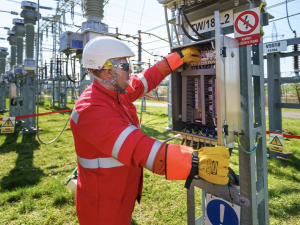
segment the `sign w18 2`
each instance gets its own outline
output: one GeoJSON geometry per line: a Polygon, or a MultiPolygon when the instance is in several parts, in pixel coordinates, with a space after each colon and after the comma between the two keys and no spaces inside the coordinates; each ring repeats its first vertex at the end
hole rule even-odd
{"type": "MultiPolygon", "coordinates": [[[[203,18],[199,20],[191,22],[192,25],[195,30],[199,33],[203,33],[214,30],[215,28],[215,20],[214,15],[209,17],[203,18]]],[[[224,27],[232,26],[233,24],[233,10],[227,10],[229,11],[222,12],[220,13],[221,25],[222,29],[224,27]]],[[[189,28],[189,34],[193,36],[194,35],[196,35],[190,27],[189,28]]]]}

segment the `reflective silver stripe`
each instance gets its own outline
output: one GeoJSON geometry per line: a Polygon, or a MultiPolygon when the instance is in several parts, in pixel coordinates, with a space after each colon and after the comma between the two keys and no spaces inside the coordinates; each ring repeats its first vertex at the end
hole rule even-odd
{"type": "Polygon", "coordinates": [[[141,80],[144,86],[144,93],[145,95],[148,91],[148,84],[146,79],[143,74],[139,73],[141,74],[138,74],[139,79],[141,80]]]}
{"type": "Polygon", "coordinates": [[[74,106],[71,116],[72,120],[77,124],[79,116],[78,112],[76,110],[74,106]]]}
{"type": "Polygon", "coordinates": [[[91,169],[104,168],[110,168],[117,167],[125,165],[121,163],[112,157],[104,158],[88,159],[82,158],[78,156],[77,157],[78,161],[81,166],[85,168],[91,169]]]}
{"type": "Polygon", "coordinates": [[[152,171],[153,163],[156,155],[159,149],[162,144],[163,143],[159,141],[155,141],[151,149],[150,153],[148,157],[147,162],[145,167],[149,170],[152,171]]]}
{"type": "Polygon", "coordinates": [[[116,160],[118,157],[118,155],[120,150],[122,146],[122,145],[131,132],[137,129],[137,127],[136,127],[132,125],[128,127],[122,131],[122,132],[117,139],[114,145],[112,152],[112,158],[113,156],[116,160]]]}

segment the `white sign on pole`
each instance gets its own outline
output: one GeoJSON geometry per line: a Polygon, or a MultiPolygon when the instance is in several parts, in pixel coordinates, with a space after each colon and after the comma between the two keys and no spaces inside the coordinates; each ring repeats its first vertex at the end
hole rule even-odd
{"type": "Polygon", "coordinates": [[[287,42],[286,40],[284,41],[279,41],[264,43],[263,48],[264,55],[265,54],[269,53],[278,52],[287,51],[287,42]]]}
{"type": "Polygon", "coordinates": [[[240,41],[239,42],[239,46],[244,46],[248,45],[259,44],[260,42],[260,14],[259,7],[258,7],[256,8],[255,8],[238,13],[234,14],[234,28],[235,38],[240,41]]]}
{"type": "MultiPolygon", "coordinates": [[[[191,22],[192,25],[195,30],[199,33],[203,33],[214,30],[215,28],[215,19],[213,14],[212,16],[200,19],[200,20],[195,21],[191,22]]],[[[222,29],[224,27],[232,26],[233,24],[233,10],[227,10],[229,11],[221,12],[220,15],[221,25],[222,29]]],[[[193,36],[194,35],[196,35],[194,31],[189,27],[189,34],[193,36]]]]}
{"type": "Polygon", "coordinates": [[[205,225],[239,225],[240,223],[240,206],[236,205],[237,204],[232,205],[232,203],[226,201],[220,198],[207,194],[206,197],[206,212],[205,225]]]}

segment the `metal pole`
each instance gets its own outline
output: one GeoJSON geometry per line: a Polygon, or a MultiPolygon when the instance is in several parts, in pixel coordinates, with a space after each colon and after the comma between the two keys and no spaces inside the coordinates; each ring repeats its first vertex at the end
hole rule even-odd
{"type": "Polygon", "coordinates": [[[281,133],[282,131],[282,111],[280,107],[276,107],[276,103],[281,103],[281,88],[280,67],[280,54],[278,53],[271,53],[267,54],[267,62],[268,72],[267,70],[268,78],[268,102],[269,124],[269,131],[272,132],[276,132],[281,133]]]}
{"type": "Polygon", "coordinates": [[[169,25],[168,18],[167,8],[166,6],[164,10],[165,14],[165,18],[167,30],[168,37],[170,48],[172,47],[172,41],[170,33],[169,25]]]}

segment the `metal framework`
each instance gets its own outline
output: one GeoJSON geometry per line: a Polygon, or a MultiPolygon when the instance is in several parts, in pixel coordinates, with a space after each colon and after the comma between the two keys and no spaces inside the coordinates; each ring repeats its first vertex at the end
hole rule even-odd
{"type": "MultiPolygon", "coordinates": [[[[188,224],[204,224],[206,216],[205,203],[205,198],[206,194],[214,194],[230,202],[230,191],[233,202],[241,207],[240,224],[247,225],[261,224],[265,225],[269,224],[268,186],[267,165],[266,139],[264,89],[263,51],[262,44],[257,45],[240,47],[239,52],[240,82],[241,124],[241,131],[243,135],[241,138],[241,145],[247,151],[251,151],[255,146],[255,140],[258,134],[260,136],[256,152],[251,154],[246,154],[239,146],[239,186],[234,185],[231,181],[228,186],[215,185],[202,179],[194,179],[189,190],[187,190],[187,203],[188,209],[187,214],[188,220],[188,224]],[[202,208],[203,215],[195,219],[195,195],[194,191],[195,187],[202,188],[202,208]]],[[[218,20],[219,13],[231,9],[235,13],[260,6],[263,1],[257,0],[245,0],[235,1],[230,0],[226,1],[203,1],[203,4],[196,4],[195,1],[186,10],[188,18],[193,21],[210,16],[215,14],[216,24],[218,20]]],[[[177,1],[160,0],[159,2],[163,4],[165,8],[169,8],[174,11],[176,8],[177,1]]],[[[169,25],[176,27],[176,17],[173,16],[169,21],[166,12],[166,21],[169,34],[169,25]]],[[[261,13],[261,27],[268,24],[268,13],[261,13]]],[[[180,28],[178,34],[183,36],[183,46],[189,43],[193,44],[184,34],[180,28]]],[[[203,34],[209,37],[217,37],[222,34],[217,30],[203,34]]],[[[224,35],[233,33],[234,28],[232,26],[221,29],[224,35]]],[[[173,79],[178,72],[172,72],[172,90],[174,91],[177,85],[173,79]]],[[[183,97],[173,92],[173,108],[175,104],[174,100],[179,100],[183,97]]],[[[178,118],[178,113],[173,109],[173,129],[174,127],[174,117],[178,118]]],[[[192,135],[186,134],[186,140],[194,140],[192,135]]],[[[169,37],[171,48],[174,44],[169,37]]],[[[215,145],[211,140],[208,145],[215,145]]],[[[206,146],[206,140],[201,144],[206,146]]],[[[222,69],[217,67],[217,71],[222,69]]]]}
{"type": "MultiPolygon", "coordinates": [[[[281,77],[280,58],[289,57],[294,57],[297,61],[300,54],[299,50],[288,53],[282,53],[278,52],[272,53],[268,53],[266,57],[267,59],[267,70],[268,78],[264,80],[268,85],[268,102],[269,124],[269,131],[272,132],[282,133],[282,108],[293,108],[300,109],[300,103],[281,103],[281,85],[284,83],[300,83],[300,76],[288,77],[281,77]]],[[[292,156],[289,154],[282,153],[271,151],[269,151],[270,158],[280,156],[286,158],[292,156]]],[[[294,38],[281,41],[287,41],[288,46],[292,45],[294,46],[300,44],[300,38],[294,38]]],[[[295,74],[299,73],[299,68],[295,68],[295,74]]],[[[297,63],[294,64],[298,65],[297,63]]]]}

